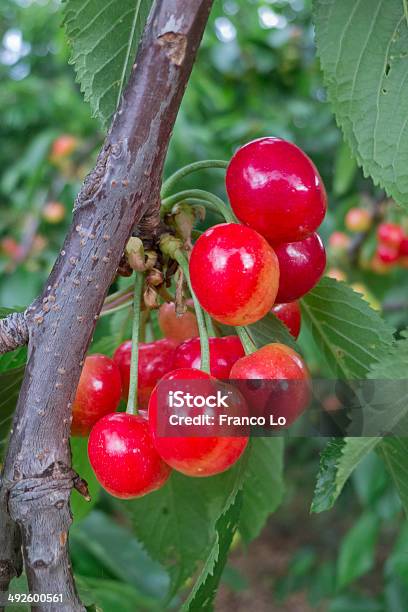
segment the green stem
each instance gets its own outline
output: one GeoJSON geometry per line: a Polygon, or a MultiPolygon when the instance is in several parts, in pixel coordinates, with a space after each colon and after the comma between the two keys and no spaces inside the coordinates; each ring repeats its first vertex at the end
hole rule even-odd
{"type": "Polygon", "coordinates": [[[200,199],[209,208],[222,215],[227,222],[236,223],[236,220],[231,210],[221,198],[207,191],[198,189],[192,189],[179,192],[162,200],[160,215],[163,216],[170,213],[174,205],[189,198],[200,199]]]}
{"type": "Polygon", "coordinates": [[[209,314],[204,310],[204,315],[206,326],[208,333],[209,337],[216,337],[216,333],[214,327],[213,322],[209,314]]]}
{"type": "Polygon", "coordinates": [[[177,171],[172,175],[163,183],[161,193],[164,198],[171,190],[174,185],[183,178],[188,175],[194,172],[204,169],[213,168],[217,168],[226,169],[228,166],[228,162],[221,160],[205,160],[201,161],[198,161],[183,167],[177,171]]]}
{"type": "Polygon", "coordinates": [[[188,284],[191,295],[193,300],[200,336],[201,360],[201,370],[210,374],[209,340],[203,311],[196,297],[191,285],[188,262],[183,252],[179,249],[177,249],[174,254],[174,258],[178,263],[183,272],[188,284]]]}
{"type": "Polygon", "coordinates": [[[130,379],[128,399],[126,413],[134,415],[138,413],[137,406],[138,367],[138,351],[140,324],[140,314],[141,296],[144,283],[144,275],[141,273],[136,273],[134,292],[134,300],[132,334],[132,345],[130,369],[130,379]]]}
{"type": "Polygon", "coordinates": [[[257,349],[255,345],[246,328],[241,326],[238,326],[235,328],[243,346],[246,355],[248,355],[256,351],[257,349]]]}
{"type": "Polygon", "coordinates": [[[408,4],[407,0],[403,0],[403,3],[405,18],[408,26],[408,4]]]}
{"type": "Polygon", "coordinates": [[[141,314],[140,321],[140,327],[139,338],[140,342],[146,342],[146,329],[148,325],[150,317],[151,311],[151,310],[146,308],[141,314]]]}

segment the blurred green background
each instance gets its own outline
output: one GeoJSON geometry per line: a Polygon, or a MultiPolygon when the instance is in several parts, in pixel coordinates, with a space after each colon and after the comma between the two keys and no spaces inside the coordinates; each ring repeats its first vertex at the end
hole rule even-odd
{"type": "MultiPolygon", "coordinates": [[[[166,165],[166,175],[185,164],[201,159],[228,159],[239,145],[263,135],[276,135],[294,141],[312,157],[323,176],[329,194],[330,210],[321,232],[329,251],[329,267],[341,272],[350,283],[359,283],[359,289],[400,330],[408,325],[408,270],[400,265],[373,269],[372,260],[376,246],[375,225],[358,245],[359,236],[347,234],[347,240],[356,243],[352,258],[345,249],[329,246],[334,231],[345,232],[344,216],[353,205],[380,211],[380,216],[406,224],[401,212],[389,204],[355,166],[337,128],[325,94],[314,47],[310,0],[216,0],[196,65],[179,114],[166,165]]],[[[49,272],[69,224],[74,198],[86,173],[91,169],[104,135],[78,90],[63,29],[61,4],[56,0],[1,0],[0,13],[0,306],[25,306],[37,295],[49,272]],[[67,136],[71,151],[61,155],[55,151],[55,140],[67,136]]],[[[334,511],[317,516],[308,514],[322,441],[292,439],[287,449],[287,490],[284,504],[271,519],[260,538],[245,551],[237,538],[231,560],[224,573],[216,607],[217,611],[326,610],[333,612],[408,611],[408,533],[399,502],[381,462],[372,454],[357,468],[334,511]]],[[[161,567],[150,561],[130,531],[126,519],[113,500],[101,494],[91,512],[81,519],[77,512],[71,540],[73,563],[83,595],[108,610],[162,610],[167,578],[161,567]]],[[[186,186],[204,187],[225,197],[222,173],[212,170],[185,181],[186,186]]],[[[300,342],[314,373],[319,373],[319,364],[309,339],[303,335],[300,342]]],[[[79,458],[85,449],[75,449],[79,458]]],[[[169,606],[177,610],[177,600],[169,606]]]]}

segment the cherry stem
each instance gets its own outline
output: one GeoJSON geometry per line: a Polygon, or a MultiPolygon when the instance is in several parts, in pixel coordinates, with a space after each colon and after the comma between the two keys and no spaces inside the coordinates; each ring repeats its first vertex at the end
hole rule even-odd
{"type": "Polygon", "coordinates": [[[132,339],[132,344],[130,368],[130,379],[128,399],[126,412],[129,414],[134,415],[138,414],[137,405],[138,368],[139,341],[140,325],[141,296],[144,283],[144,275],[141,273],[136,273],[134,289],[133,310],[132,339]]]}
{"type": "Polygon", "coordinates": [[[201,200],[207,207],[222,215],[227,222],[233,223],[237,222],[231,210],[221,198],[207,191],[198,189],[192,189],[179,192],[162,200],[160,215],[163,216],[166,214],[170,214],[174,205],[178,203],[192,198],[201,200]]]}
{"type": "Polygon", "coordinates": [[[174,259],[176,260],[183,272],[189,288],[194,304],[195,311],[200,337],[201,361],[201,370],[210,374],[209,340],[205,320],[205,316],[191,285],[188,262],[183,252],[178,248],[173,254],[174,259]]]}
{"type": "Polygon", "coordinates": [[[139,341],[142,342],[146,342],[146,329],[150,319],[151,310],[149,309],[145,309],[141,314],[140,318],[140,322],[139,341]]]}
{"type": "Polygon", "coordinates": [[[183,167],[178,170],[173,174],[162,184],[161,194],[164,198],[171,190],[174,185],[183,178],[191,173],[205,169],[214,168],[226,169],[229,162],[222,160],[203,160],[196,162],[192,163],[183,167]]]}
{"type": "Polygon", "coordinates": [[[235,327],[235,328],[238,335],[240,339],[244,349],[246,356],[256,351],[257,348],[250,335],[246,327],[240,326],[235,327]]]}
{"type": "Polygon", "coordinates": [[[204,310],[203,309],[205,321],[208,334],[209,337],[216,337],[216,334],[212,319],[208,313],[204,310]]]}

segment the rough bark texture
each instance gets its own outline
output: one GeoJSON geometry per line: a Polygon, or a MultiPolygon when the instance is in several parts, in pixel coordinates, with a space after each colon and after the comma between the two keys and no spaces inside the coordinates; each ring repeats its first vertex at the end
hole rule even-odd
{"type": "Polygon", "coordinates": [[[27,325],[24,313],[14,313],[0,320],[0,355],[13,350],[27,343],[29,334],[27,325]]]}
{"type": "MultiPolygon", "coordinates": [[[[24,561],[31,593],[63,593],[63,603],[57,610],[85,610],[76,593],[70,565],[67,534],[71,521],[69,497],[76,476],[71,469],[69,438],[71,407],[84,359],[104,298],[117,270],[126,242],[135,226],[143,225],[143,232],[154,232],[158,222],[159,195],[163,164],[171,132],[213,0],[158,0],[152,9],[127,88],[93,172],[88,176],[76,201],[72,225],[43,292],[27,311],[25,318],[29,334],[28,363],[17,407],[3,474],[3,485],[0,500],[0,583],[5,590],[8,580],[20,571],[19,550],[19,530],[22,538],[24,561]]],[[[50,604],[37,604],[32,610],[46,611],[58,608],[50,604]]]]}

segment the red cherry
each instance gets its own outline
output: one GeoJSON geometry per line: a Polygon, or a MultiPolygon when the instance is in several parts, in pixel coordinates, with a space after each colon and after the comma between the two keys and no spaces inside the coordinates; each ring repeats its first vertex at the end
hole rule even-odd
{"type": "Polygon", "coordinates": [[[226,175],[226,186],[232,209],[240,221],[258,231],[272,244],[300,240],[316,230],[323,220],[327,209],[327,197],[322,180],[314,164],[302,150],[290,142],[274,137],[266,137],[251,142],[240,148],[231,159],[226,175]]]}
{"type": "Polygon", "coordinates": [[[370,227],[372,222],[372,218],[370,212],[366,209],[361,208],[357,207],[352,207],[347,213],[345,219],[345,225],[348,230],[354,232],[362,232],[367,231],[370,227]]]}
{"type": "Polygon", "coordinates": [[[1,240],[0,245],[1,251],[11,259],[16,262],[21,261],[24,257],[24,250],[22,246],[15,239],[11,237],[6,237],[1,240]]]}
{"type": "Polygon", "coordinates": [[[88,444],[88,454],[91,465],[98,480],[105,490],[115,497],[126,499],[143,496],[163,486],[170,474],[171,468],[162,461],[155,448],[149,430],[148,421],[140,415],[135,416],[125,413],[108,414],[98,421],[90,433],[88,444]]]}
{"type": "Polygon", "coordinates": [[[241,380],[246,382],[237,386],[247,401],[252,413],[261,414],[266,417],[268,422],[271,414],[277,419],[283,416],[286,420],[286,426],[292,424],[306,408],[310,400],[310,376],[307,368],[302,358],[292,349],[284,344],[276,343],[271,343],[237,361],[231,369],[230,378],[234,380],[241,380]],[[293,381],[288,384],[282,384],[282,381],[293,381]],[[262,385],[261,381],[265,381],[262,385]]]}
{"type": "MultiPolygon", "coordinates": [[[[164,303],[160,308],[158,314],[158,320],[159,326],[164,336],[176,343],[180,343],[199,334],[196,315],[188,310],[182,316],[176,316],[175,303],[164,303]]],[[[193,300],[187,300],[187,306],[193,306],[193,300]]]]}
{"type": "MultiPolygon", "coordinates": [[[[236,336],[226,336],[218,338],[213,337],[209,338],[210,354],[210,365],[211,375],[219,379],[228,379],[232,365],[241,357],[245,355],[240,339],[236,336]]],[[[200,338],[192,338],[179,345],[175,352],[174,369],[186,368],[201,369],[201,359],[200,338]]]]}
{"type": "Polygon", "coordinates": [[[66,210],[64,204],[60,202],[56,201],[51,201],[46,203],[43,209],[42,214],[45,221],[51,224],[58,224],[64,219],[66,214],[66,210]]]}
{"type": "Polygon", "coordinates": [[[276,304],[270,311],[285,324],[288,328],[290,332],[295,339],[299,336],[301,325],[301,311],[299,303],[296,301],[288,303],[276,304]]]}
{"type": "Polygon", "coordinates": [[[399,248],[404,237],[404,233],[402,227],[395,223],[381,223],[378,227],[377,231],[377,235],[379,242],[399,249],[399,248]]]}
{"type": "Polygon", "coordinates": [[[52,145],[50,157],[55,160],[67,157],[77,148],[78,144],[78,139],[70,134],[64,134],[55,139],[52,145]]]}
{"type": "MultiPolygon", "coordinates": [[[[140,408],[147,409],[150,395],[154,387],[163,375],[173,369],[173,364],[176,345],[167,339],[162,339],[149,343],[139,343],[138,388],[138,404],[140,408]]],[[[122,380],[122,392],[124,399],[127,399],[129,390],[131,353],[132,341],[128,340],[120,345],[115,352],[113,358],[119,367],[122,380]]]]}
{"type": "Polygon", "coordinates": [[[233,223],[214,226],[201,235],[193,247],[190,260],[190,272],[192,287],[201,305],[214,319],[229,325],[244,325],[255,322],[264,316],[271,308],[275,300],[279,279],[279,265],[274,251],[261,235],[250,228],[233,223]]]}
{"type": "Polygon", "coordinates": [[[87,357],[84,364],[73,405],[71,434],[75,436],[83,436],[87,435],[95,423],[102,417],[107,414],[114,412],[117,408],[119,404],[121,396],[121,378],[119,369],[117,365],[113,360],[106,356],[101,354],[95,354],[87,357]]]}
{"type": "Polygon", "coordinates": [[[305,239],[301,241],[289,243],[284,243],[275,247],[275,251],[279,261],[280,273],[279,289],[276,299],[276,303],[284,303],[293,301],[301,297],[310,291],[318,282],[324,271],[326,263],[326,256],[324,246],[322,241],[318,234],[314,233],[305,239]]]}
{"type": "Polygon", "coordinates": [[[407,257],[408,255],[408,236],[404,236],[401,242],[399,249],[399,255],[402,257],[407,257]]]}
{"type": "MultiPolygon", "coordinates": [[[[149,404],[149,425],[156,449],[163,460],[176,470],[190,476],[201,477],[215,475],[228,469],[237,461],[244,451],[248,442],[248,437],[216,436],[166,436],[158,435],[158,411],[162,417],[168,407],[164,406],[158,406],[158,388],[156,387],[151,396],[149,404]]],[[[208,381],[210,391],[219,382],[208,374],[200,370],[186,368],[173,371],[163,377],[162,381],[179,381],[184,392],[190,391],[194,396],[199,384],[195,381],[201,381],[199,388],[201,393],[203,381],[208,381]]],[[[204,408],[198,411],[202,414],[213,414],[210,408],[204,408]]],[[[190,416],[192,408],[186,408],[190,416]]],[[[202,431],[207,431],[204,425],[202,431]]]]}
{"type": "Polygon", "coordinates": [[[383,243],[379,243],[377,247],[376,254],[378,258],[382,263],[389,264],[395,263],[399,258],[399,249],[393,246],[383,243]]]}
{"type": "Polygon", "coordinates": [[[338,252],[342,252],[346,251],[350,244],[350,237],[343,232],[335,231],[330,236],[328,240],[329,247],[338,252]]]}

